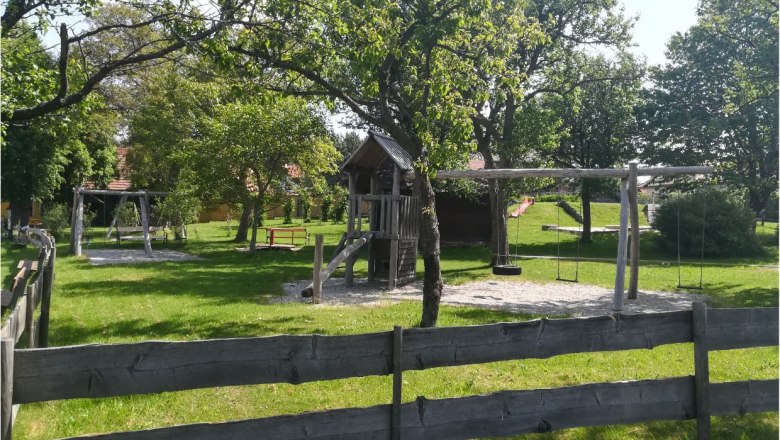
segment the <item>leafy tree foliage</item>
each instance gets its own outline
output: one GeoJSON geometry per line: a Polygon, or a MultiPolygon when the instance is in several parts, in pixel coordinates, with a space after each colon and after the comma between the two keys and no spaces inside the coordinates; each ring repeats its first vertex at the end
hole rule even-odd
{"type": "Polygon", "coordinates": [[[745,196],[750,207],[757,213],[764,209],[778,186],[778,2],[771,0],[705,0],[700,3],[697,23],[685,33],[673,36],[666,47],[670,63],[653,70],[653,87],[647,92],[641,120],[646,144],[642,156],[647,162],[678,165],[713,163],[719,165],[722,181],[745,196]]]}
{"type": "Polygon", "coordinates": [[[257,226],[264,211],[270,205],[279,203],[285,199],[290,189],[288,165],[295,165],[304,174],[312,178],[335,170],[336,162],[340,157],[329,139],[324,118],[313,110],[302,99],[277,97],[271,105],[255,101],[223,104],[217,107],[213,118],[204,126],[205,136],[194,154],[203,161],[194,163],[196,173],[209,186],[234,188],[242,186],[250,192],[253,216],[250,252],[254,252],[257,236],[257,226]]]}
{"type": "MultiPolygon", "coordinates": [[[[626,53],[617,60],[612,62],[601,56],[583,56],[574,82],[580,84],[567,94],[551,96],[547,101],[567,129],[552,157],[555,163],[564,167],[581,168],[611,168],[637,156],[634,140],[636,136],[636,120],[633,109],[637,102],[641,88],[642,66],[626,53]]],[[[601,182],[597,179],[583,179],[581,185],[583,228],[581,242],[591,242],[591,221],[590,204],[592,193],[601,185],[608,185],[612,182],[601,182]]]]}
{"type": "Polygon", "coordinates": [[[102,14],[100,0],[44,0],[40,1],[8,0],[1,18],[3,39],[21,38],[26,34],[41,35],[60,17],[80,14],[94,19],[91,26],[80,32],[70,29],[62,22],[58,27],[60,39],[59,54],[54,74],[41,75],[39,67],[25,62],[16,54],[3,51],[4,63],[9,69],[27,77],[27,88],[44,91],[38,94],[27,94],[26,100],[4,103],[1,116],[4,123],[28,121],[52,114],[82,102],[104,81],[111,80],[128,69],[170,56],[191,44],[214,35],[232,19],[234,8],[243,3],[223,2],[216,8],[202,8],[194,3],[166,0],[154,2],[126,2],[121,6],[109,6],[133,11],[134,13],[102,14]],[[24,25],[27,19],[33,23],[29,26],[24,25]],[[100,47],[109,49],[104,51],[95,50],[100,47]]]}
{"type": "MultiPolygon", "coordinates": [[[[88,98],[81,104],[59,114],[42,117],[33,124],[11,122],[3,125],[2,151],[3,173],[2,198],[10,201],[14,222],[20,220],[26,223],[26,213],[33,200],[44,201],[59,195],[64,201],[70,198],[70,187],[91,181],[98,185],[106,184],[115,175],[115,135],[117,127],[117,117],[107,109],[102,99],[96,95],[88,98]]],[[[10,37],[2,39],[2,79],[3,83],[2,104],[5,108],[25,105],[48,96],[47,88],[41,85],[52,81],[55,76],[53,69],[54,64],[34,32],[27,32],[18,37],[10,37]]]]}

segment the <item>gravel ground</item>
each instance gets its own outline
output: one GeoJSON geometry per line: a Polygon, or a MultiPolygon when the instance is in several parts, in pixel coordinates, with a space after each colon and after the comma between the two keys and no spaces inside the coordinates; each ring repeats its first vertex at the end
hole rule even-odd
{"type": "MultiPolygon", "coordinates": [[[[523,281],[514,282],[498,280],[488,280],[456,285],[445,285],[441,302],[448,304],[544,315],[594,316],[611,313],[613,293],[611,289],[592,285],[560,282],[540,284],[523,281]]],[[[389,291],[383,288],[384,283],[375,282],[369,283],[364,279],[355,280],[355,286],[347,289],[342,278],[326,280],[323,287],[322,303],[326,305],[362,305],[369,306],[406,300],[422,300],[422,285],[421,281],[389,291]]],[[[624,300],[624,312],[655,312],[681,310],[689,310],[693,301],[708,301],[707,295],[649,291],[640,291],[636,300],[624,300]]],[[[306,280],[284,284],[285,295],[277,301],[286,302],[309,302],[310,298],[302,298],[300,292],[311,282],[306,280]]]]}
{"type": "Polygon", "coordinates": [[[89,260],[90,264],[95,265],[128,264],[168,261],[200,260],[203,258],[182,252],[167,250],[153,250],[151,258],[145,256],[144,250],[138,249],[91,249],[83,251],[89,260]]]}

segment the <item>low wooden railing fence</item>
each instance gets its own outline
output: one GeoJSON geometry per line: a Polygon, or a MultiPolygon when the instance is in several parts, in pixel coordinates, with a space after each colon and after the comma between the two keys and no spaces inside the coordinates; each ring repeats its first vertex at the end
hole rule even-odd
{"type": "Polygon", "coordinates": [[[14,348],[25,335],[23,342],[27,348],[48,347],[49,316],[55,268],[56,252],[55,240],[47,232],[37,229],[27,229],[26,240],[39,248],[37,261],[24,261],[19,264],[19,271],[14,278],[11,289],[2,291],[2,309],[11,311],[3,319],[0,331],[0,396],[2,403],[0,410],[0,431],[4,440],[9,437],[19,405],[12,402],[14,348]],[[36,311],[40,305],[40,310],[36,319],[36,311]]]}
{"type": "Polygon", "coordinates": [[[647,314],[617,314],[609,316],[425,329],[396,327],[392,332],[339,336],[303,335],[178,342],[155,341],[128,344],[94,345],[16,350],[13,354],[13,394],[2,399],[18,404],[62,399],[103,397],[238,385],[307,382],[375,375],[393,375],[393,404],[217,423],[207,423],[97,435],[90,439],[189,439],[236,438],[333,439],[396,438],[412,439],[488,437],[550,431],[573,427],[666,420],[697,419],[699,438],[709,438],[710,416],[778,410],[778,380],[751,380],[721,383],[709,383],[708,351],[778,345],[778,308],[731,309],[707,309],[703,303],[695,303],[693,310],[647,314]],[[402,371],[532,358],[544,358],[573,353],[655,348],[659,345],[694,342],[695,376],[626,382],[589,384],[553,389],[506,391],[485,395],[432,400],[421,397],[402,405],[402,371]]]}

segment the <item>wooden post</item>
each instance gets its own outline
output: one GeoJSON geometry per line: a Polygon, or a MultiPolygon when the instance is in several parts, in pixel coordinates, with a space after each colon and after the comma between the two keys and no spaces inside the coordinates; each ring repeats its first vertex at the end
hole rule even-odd
{"type": "MultiPolygon", "coordinates": [[[[368,281],[373,281],[375,277],[375,251],[374,240],[372,236],[367,245],[367,256],[368,262],[367,277],[368,281]]],[[[373,232],[378,231],[377,211],[381,212],[381,201],[372,200],[370,203],[369,216],[369,229],[373,232]]],[[[372,173],[370,183],[370,194],[375,196],[378,192],[378,181],[375,173],[372,173]]]]}
{"type": "Polygon", "coordinates": [[[3,440],[10,440],[12,437],[13,415],[13,388],[14,340],[11,338],[3,338],[0,342],[0,360],[1,364],[0,371],[0,391],[1,395],[0,400],[0,416],[2,424],[0,427],[0,438],[3,440]]]}
{"type": "Polygon", "coordinates": [[[400,183],[400,170],[398,166],[394,164],[393,171],[393,177],[392,196],[390,204],[390,231],[391,235],[390,240],[390,253],[388,281],[388,289],[392,290],[396,288],[397,282],[399,241],[398,237],[399,227],[399,209],[400,183]]]}
{"type": "Polygon", "coordinates": [[[27,348],[35,348],[34,321],[35,303],[34,298],[36,295],[36,291],[39,285],[38,281],[27,286],[26,291],[26,307],[25,328],[24,332],[26,337],[26,344],[27,348]]]}
{"type": "Polygon", "coordinates": [[[620,198],[621,202],[620,217],[620,225],[616,264],[616,275],[613,304],[613,312],[616,313],[622,311],[625,280],[626,259],[628,232],[628,200],[627,179],[621,179],[620,188],[620,198]]]}
{"type": "Polygon", "coordinates": [[[314,265],[313,270],[313,300],[314,304],[319,304],[321,299],[322,283],[321,273],[323,261],[323,252],[324,234],[317,234],[315,237],[314,265]]]}
{"type": "Polygon", "coordinates": [[[48,334],[50,315],[50,309],[54,278],[56,254],[56,243],[54,237],[48,236],[50,247],[48,264],[43,270],[43,294],[41,303],[39,335],[38,346],[44,348],[48,347],[48,334]]]}
{"type": "Polygon", "coordinates": [[[71,227],[72,238],[73,242],[73,247],[72,247],[74,255],[79,256],[81,255],[81,241],[83,230],[83,214],[84,196],[79,186],[77,190],[75,213],[75,217],[74,222],[71,227]]]}
{"type": "Polygon", "coordinates": [[[706,336],[707,330],[707,307],[705,303],[701,302],[693,303],[693,327],[695,376],[695,393],[697,428],[697,439],[702,440],[709,440],[711,436],[711,429],[709,393],[709,377],[708,354],[707,340],[706,336]]]}
{"type": "Polygon", "coordinates": [[[80,187],[73,187],[74,197],[73,195],[72,213],[70,226],[71,226],[69,241],[70,252],[75,254],[75,231],[76,218],[77,214],[78,198],[80,187]]]}
{"type": "Polygon", "coordinates": [[[140,201],[142,226],[143,232],[145,256],[151,258],[152,256],[152,251],[149,232],[149,223],[148,210],[149,208],[147,204],[148,202],[148,192],[144,191],[144,195],[139,197],[140,201]]]}
{"type": "MultiPolygon", "coordinates": [[[[348,189],[349,194],[348,219],[348,232],[347,246],[353,243],[353,240],[355,236],[355,216],[359,214],[359,210],[356,214],[355,205],[357,203],[356,196],[356,187],[357,175],[353,172],[349,172],[348,189]]],[[[353,272],[355,260],[355,256],[350,254],[345,263],[345,286],[350,287],[354,286],[354,276],[353,272]]]]}
{"type": "Polygon", "coordinates": [[[395,325],[393,334],[394,338],[393,351],[393,383],[392,422],[392,440],[401,440],[401,416],[402,394],[402,371],[403,327],[395,325]]]}
{"type": "MultiPolygon", "coordinates": [[[[126,195],[122,195],[116,209],[106,235],[106,239],[109,239],[111,234],[112,229],[116,226],[117,219],[119,211],[127,200],[128,196],[126,195]]],[[[118,230],[116,234],[119,234],[118,230]]]]}
{"type": "Polygon", "coordinates": [[[638,290],[639,263],[640,255],[640,237],[639,222],[637,168],[637,163],[633,162],[629,164],[629,185],[628,189],[629,209],[631,233],[630,248],[630,264],[629,285],[627,297],[630,299],[636,299],[638,290]]]}

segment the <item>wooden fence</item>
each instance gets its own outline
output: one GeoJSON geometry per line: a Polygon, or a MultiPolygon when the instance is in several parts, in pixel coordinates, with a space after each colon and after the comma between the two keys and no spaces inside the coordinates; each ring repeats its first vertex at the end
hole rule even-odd
{"type": "Polygon", "coordinates": [[[217,423],[206,423],[91,436],[90,439],[209,439],[213,438],[356,439],[392,439],[469,438],[552,431],[572,427],[654,421],[697,419],[699,438],[709,438],[710,416],[778,410],[778,380],[752,380],[722,383],[709,383],[708,351],[778,345],[778,308],[708,309],[703,303],[695,303],[692,311],[616,315],[568,319],[551,319],[461,327],[396,329],[390,332],[341,336],[299,335],[180,342],[156,341],[127,344],[91,345],[14,350],[9,372],[13,378],[13,394],[3,394],[3,405],[77,398],[92,398],[226,386],[274,383],[299,383],[375,375],[393,375],[393,404],[217,423]],[[653,348],[659,345],[694,342],[695,376],[613,383],[599,383],[552,389],[504,391],[486,395],[431,400],[422,397],[402,405],[402,371],[532,358],[541,359],[564,354],[653,348]]]}
{"type": "Polygon", "coordinates": [[[55,239],[42,230],[36,229],[27,229],[27,241],[37,246],[39,250],[37,261],[24,261],[19,263],[19,271],[14,278],[11,290],[3,291],[2,300],[3,311],[11,310],[4,318],[0,334],[0,396],[2,403],[0,414],[2,439],[9,438],[14,419],[19,405],[12,403],[14,348],[25,335],[23,342],[28,349],[48,346],[49,314],[54,277],[56,253],[55,239]],[[40,311],[36,319],[35,314],[40,305],[40,311]]]}

